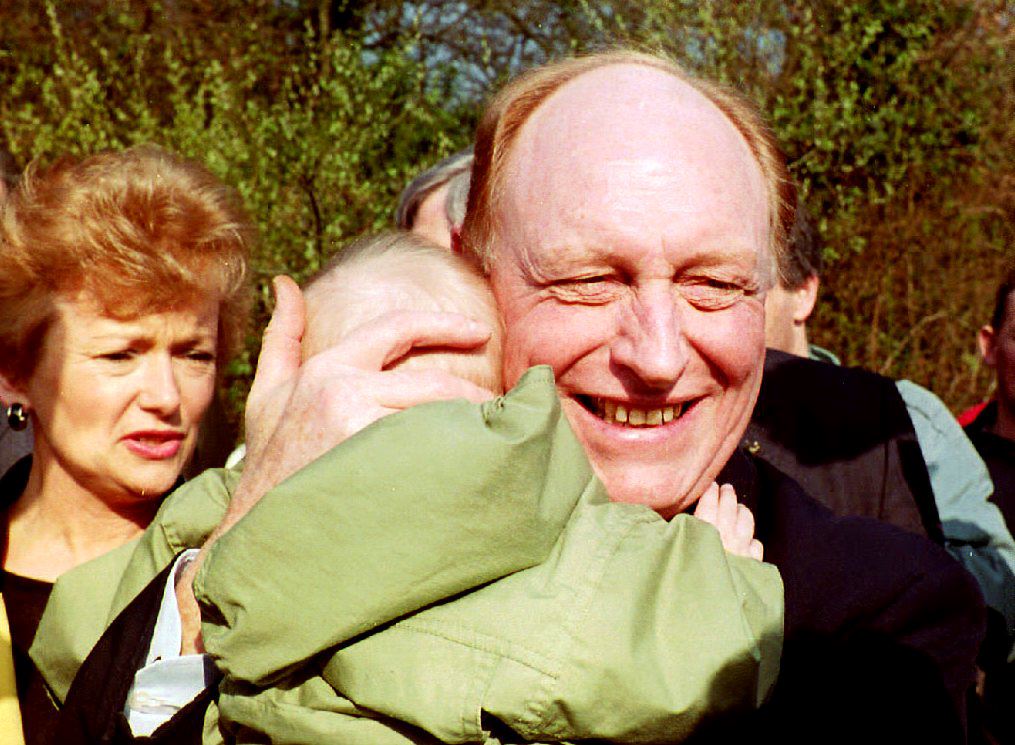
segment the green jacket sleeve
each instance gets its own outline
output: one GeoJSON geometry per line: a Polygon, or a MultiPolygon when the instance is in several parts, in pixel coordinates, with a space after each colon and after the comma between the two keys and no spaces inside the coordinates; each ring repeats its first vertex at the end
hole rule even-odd
{"type": "MultiPolygon", "coordinates": [[[[280,603],[299,608],[300,627],[266,642],[281,649],[301,645],[296,637],[337,640],[323,657],[292,656],[278,670],[289,670],[270,687],[229,675],[222,685],[220,707],[225,729],[242,742],[499,743],[487,723],[496,719],[528,741],[604,738],[620,742],[674,742],[686,738],[704,718],[758,706],[776,679],[782,632],[782,584],[774,566],[727,555],[714,528],[686,515],[667,522],[645,507],[610,503],[556,406],[555,396],[544,400],[556,422],[533,441],[543,452],[534,471],[518,462],[527,477],[514,485],[567,508],[567,522],[544,562],[408,616],[376,631],[339,639],[335,629],[363,627],[350,620],[375,601],[365,586],[358,597],[345,592],[357,579],[331,579],[349,556],[349,546],[323,542],[313,548],[322,572],[293,575],[274,590],[280,603]]],[[[499,462],[491,453],[505,447],[494,439],[481,443],[481,428],[471,433],[465,463],[471,473],[499,462]]],[[[445,512],[444,523],[468,529],[470,521],[482,521],[492,502],[486,499],[478,513],[460,497],[461,519],[445,512]]],[[[489,419],[511,414],[517,400],[510,397],[489,419]]],[[[446,416],[463,418],[465,409],[440,408],[446,416]]],[[[454,534],[440,551],[457,553],[454,534]]],[[[511,470],[493,473],[502,486],[511,470]]],[[[484,553],[496,554],[500,544],[489,543],[484,553]]],[[[497,489],[498,481],[482,481],[486,489],[497,489]]],[[[388,546],[384,535],[367,537],[388,546]]],[[[224,625],[217,630],[226,638],[232,631],[224,625]]],[[[442,497],[441,508],[456,508],[442,497]]],[[[437,559],[422,555],[423,566],[437,559]]],[[[531,420],[534,410],[519,411],[531,420]]],[[[454,461],[438,465],[454,470],[454,461]]]]}
{"type": "Polygon", "coordinates": [[[685,740],[705,719],[757,707],[774,685],[781,650],[782,585],[775,567],[724,553],[716,530],[688,515],[665,522],[643,507],[605,503],[593,483],[546,562],[449,601],[419,612],[352,643],[335,648],[320,669],[314,661],[267,690],[226,680],[219,702],[226,729],[242,734],[240,742],[500,743],[489,722],[499,722],[525,742],[601,739],[617,742],[671,743],[685,740]]]}
{"type": "Polygon", "coordinates": [[[463,401],[428,403],[380,420],[286,481],[266,496],[213,547],[195,585],[202,608],[204,644],[222,671],[235,680],[264,685],[323,651],[420,608],[542,561],[552,548],[590,473],[589,468],[554,469],[556,458],[572,460],[581,447],[570,437],[563,446],[572,451],[563,454],[545,446],[563,423],[550,369],[542,367],[529,371],[509,395],[478,407],[463,401]]]}
{"type": "Polygon", "coordinates": [[[37,667],[58,700],[63,701],[80,665],[108,625],[145,586],[184,548],[199,547],[224,514],[230,489],[238,474],[217,470],[210,471],[183,485],[166,499],[148,529],[140,538],[69,571],[58,579],[42,618],[30,653],[37,667]]]}
{"type": "Polygon", "coordinates": [[[782,587],[775,567],[725,555],[716,530],[686,515],[665,523],[644,507],[603,503],[589,506],[576,515],[547,562],[437,607],[428,609],[376,634],[336,650],[322,674],[333,687],[361,707],[412,724],[446,742],[484,742],[492,734],[486,724],[490,715],[528,741],[602,739],[618,742],[677,742],[689,736],[704,718],[757,707],[774,684],[781,647],[782,587]]]}

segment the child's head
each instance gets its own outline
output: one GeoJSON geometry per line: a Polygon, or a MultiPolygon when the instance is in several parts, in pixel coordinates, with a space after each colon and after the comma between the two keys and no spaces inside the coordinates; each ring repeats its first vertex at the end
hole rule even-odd
{"type": "Polygon", "coordinates": [[[337,343],[356,327],[394,310],[444,311],[460,313],[487,324],[492,330],[491,339],[476,351],[432,351],[426,348],[414,350],[388,367],[437,368],[447,371],[497,393],[502,392],[501,369],[501,323],[491,290],[482,274],[465,260],[415,234],[391,232],[359,239],[335,256],[304,288],[307,310],[307,325],[302,344],[303,360],[337,343]]]}

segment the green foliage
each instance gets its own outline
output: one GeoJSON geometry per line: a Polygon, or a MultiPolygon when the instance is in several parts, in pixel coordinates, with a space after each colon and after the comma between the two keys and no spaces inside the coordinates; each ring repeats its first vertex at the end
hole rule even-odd
{"type": "MultiPolygon", "coordinates": [[[[955,406],[982,394],[985,376],[971,361],[972,333],[986,315],[998,267],[1012,250],[1013,199],[1013,5],[1005,0],[942,3],[931,0],[711,0],[578,0],[511,3],[500,0],[363,1],[175,0],[164,7],[132,0],[84,0],[63,4],[13,0],[0,6],[0,138],[22,163],[149,140],[201,159],[240,192],[264,235],[254,259],[257,282],[256,329],[267,319],[267,278],[282,271],[302,280],[350,236],[389,224],[398,190],[416,171],[466,143],[488,91],[515,71],[564,54],[626,43],[670,52],[690,68],[742,89],[767,113],[819,227],[831,261],[814,330],[816,340],[842,353],[846,360],[930,384],[955,406]]],[[[241,402],[256,356],[256,334],[231,372],[232,400],[241,402]]]]}

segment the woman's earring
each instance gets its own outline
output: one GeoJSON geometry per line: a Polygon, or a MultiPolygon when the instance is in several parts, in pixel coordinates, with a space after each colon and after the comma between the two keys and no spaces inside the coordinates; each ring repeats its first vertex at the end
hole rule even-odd
{"type": "Polygon", "coordinates": [[[28,422],[27,412],[21,403],[12,403],[7,410],[7,418],[9,426],[12,430],[19,431],[26,429],[28,422]]]}

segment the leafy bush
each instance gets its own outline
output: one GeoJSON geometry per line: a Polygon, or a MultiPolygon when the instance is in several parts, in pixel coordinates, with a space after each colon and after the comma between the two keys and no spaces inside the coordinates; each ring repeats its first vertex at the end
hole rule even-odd
{"type": "MultiPolygon", "coordinates": [[[[128,0],[81,0],[70,5],[13,0],[0,6],[0,139],[21,161],[151,141],[200,158],[241,193],[264,235],[254,260],[258,295],[255,328],[267,320],[267,278],[282,271],[303,279],[349,236],[389,224],[398,190],[419,169],[467,142],[487,90],[516,70],[563,54],[626,42],[669,51],[693,69],[740,87],[769,115],[822,234],[830,262],[812,336],[851,362],[928,384],[956,408],[983,396],[987,378],[972,353],[974,329],[986,318],[999,269],[1013,247],[1013,7],[1003,0],[943,3],[932,0],[773,0],[692,2],[688,0],[535,0],[521,4],[501,0],[324,2],[257,0],[176,0],[165,7],[128,0]]],[[[238,409],[251,374],[257,336],[230,372],[231,400],[238,409]]]]}

